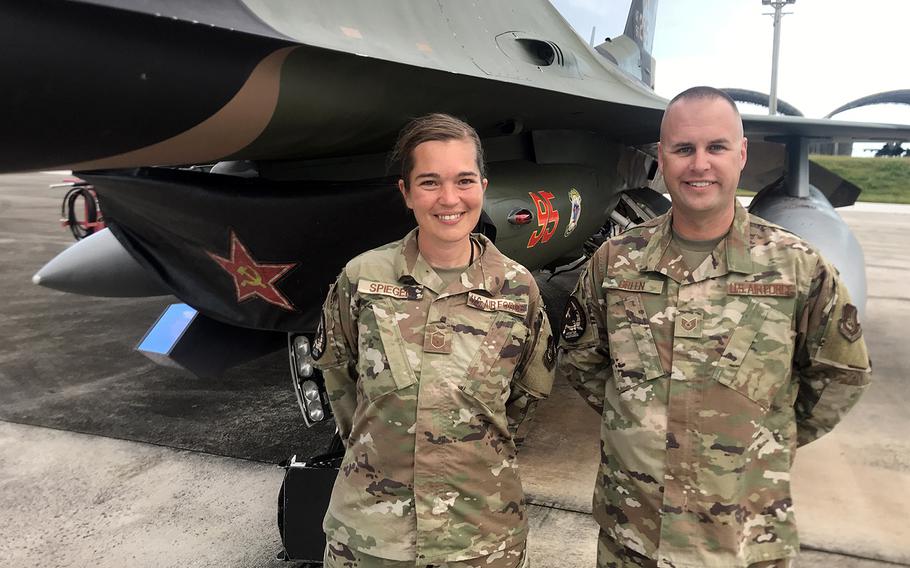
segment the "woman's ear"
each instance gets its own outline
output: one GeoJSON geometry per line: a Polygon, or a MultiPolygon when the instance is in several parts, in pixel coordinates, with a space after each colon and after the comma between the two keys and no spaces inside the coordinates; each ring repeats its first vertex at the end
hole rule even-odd
{"type": "Polygon", "coordinates": [[[408,190],[403,179],[398,179],[398,187],[401,194],[404,200],[406,206],[410,209],[412,208],[410,201],[410,195],[408,190]]]}

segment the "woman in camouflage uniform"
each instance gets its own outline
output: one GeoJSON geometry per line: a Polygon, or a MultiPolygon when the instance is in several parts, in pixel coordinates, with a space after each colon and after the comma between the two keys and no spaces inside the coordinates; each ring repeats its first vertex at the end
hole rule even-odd
{"type": "Polygon", "coordinates": [[[324,522],[327,539],[325,566],[350,568],[424,566],[507,568],[526,566],[527,515],[516,460],[516,444],[536,403],[550,392],[555,349],[539,292],[528,270],[501,254],[485,236],[471,233],[480,218],[486,186],[482,148],[472,127],[448,115],[434,114],[414,120],[402,130],[394,154],[403,166],[398,188],[419,225],[403,239],[365,253],[348,263],[329,292],[314,346],[314,357],[323,373],[340,435],[347,449],[324,522]]]}

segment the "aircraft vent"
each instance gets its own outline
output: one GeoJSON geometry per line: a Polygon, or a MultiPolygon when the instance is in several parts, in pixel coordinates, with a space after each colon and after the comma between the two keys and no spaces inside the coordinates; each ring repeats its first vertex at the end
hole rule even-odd
{"type": "Polygon", "coordinates": [[[528,36],[520,32],[508,32],[497,36],[496,42],[500,49],[511,59],[516,60],[542,68],[549,68],[550,72],[565,76],[579,77],[578,66],[575,56],[570,51],[566,52],[557,44],[551,41],[528,36]]]}
{"type": "Polygon", "coordinates": [[[549,66],[555,64],[563,66],[565,61],[562,51],[557,44],[549,41],[534,39],[521,38],[516,41],[524,50],[528,56],[530,62],[540,66],[549,66]]]}

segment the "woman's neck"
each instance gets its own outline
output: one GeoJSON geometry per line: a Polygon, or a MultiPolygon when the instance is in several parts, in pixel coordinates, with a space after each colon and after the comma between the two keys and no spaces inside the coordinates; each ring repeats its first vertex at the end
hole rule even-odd
{"type": "Polygon", "coordinates": [[[473,243],[470,238],[460,241],[452,243],[447,242],[435,243],[431,246],[426,246],[426,243],[421,241],[421,236],[418,232],[418,248],[421,254],[430,265],[435,268],[454,268],[467,266],[473,256],[473,243]]]}

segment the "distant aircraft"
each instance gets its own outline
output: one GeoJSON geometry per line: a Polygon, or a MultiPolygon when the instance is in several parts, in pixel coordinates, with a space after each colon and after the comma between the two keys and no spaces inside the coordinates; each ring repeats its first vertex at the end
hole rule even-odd
{"type": "MultiPolygon", "coordinates": [[[[657,1],[633,0],[624,34],[592,49],[546,0],[400,0],[392,2],[303,0],[183,2],[164,0],[37,0],[6,3],[0,24],[5,50],[0,63],[0,107],[5,108],[0,172],[70,168],[96,190],[109,228],[71,247],[37,274],[40,284],[74,292],[110,296],[173,294],[197,311],[202,331],[173,338],[206,350],[206,359],[233,362],[275,347],[275,331],[288,343],[297,393],[306,421],[324,418],[323,399],[304,386],[320,380],[307,361],[306,338],[313,330],[328,284],[354,254],[402,236],[412,226],[385,160],[397,131],[409,118],[437,110],[461,116],[476,127],[484,140],[491,177],[481,227],[506,254],[532,268],[561,266],[593,250],[606,234],[665,210],[654,151],[665,100],[654,93],[651,55],[657,1]]],[[[853,203],[860,189],[808,160],[809,140],[910,140],[910,127],[788,117],[744,116],[750,152],[741,187],[760,191],[751,209],[814,242],[843,272],[858,303],[866,297],[862,250],[832,207],[853,203]]]]}

